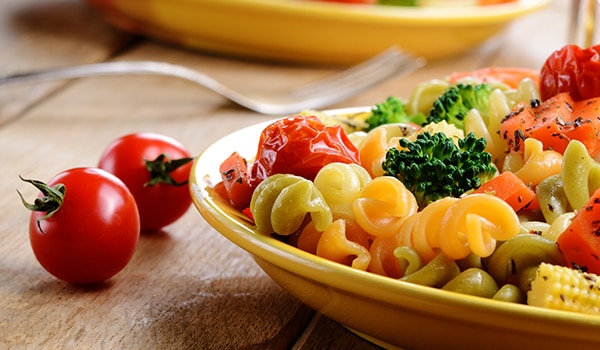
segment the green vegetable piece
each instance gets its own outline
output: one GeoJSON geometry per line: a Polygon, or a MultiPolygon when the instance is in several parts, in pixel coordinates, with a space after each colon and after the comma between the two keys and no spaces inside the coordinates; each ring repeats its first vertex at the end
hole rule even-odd
{"type": "Polygon", "coordinates": [[[441,288],[442,290],[451,291],[459,293],[483,297],[487,298],[491,298],[495,295],[499,288],[495,281],[488,273],[481,269],[477,268],[469,268],[451,280],[441,288]]]}
{"type": "Polygon", "coordinates": [[[457,197],[470,190],[475,189],[495,175],[497,170],[493,163],[491,154],[485,150],[486,142],[485,138],[478,138],[472,133],[459,140],[457,146],[451,138],[441,132],[436,133],[422,132],[414,142],[404,138],[399,139],[400,149],[395,147],[388,149],[383,165],[384,175],[397,177],[414,194],[421,209],[430,203],[445,197],[457,197]]]}
{"type": "Polygon", "coordinates": [[[426,118],[427,123],[433,122],[437,123],[443,121],[454,124],[458,128],[464,130],[464,120],[467,113],[473,109],[477,109],[483,116],[487,116],[489,112],[489,99],[493,89],[487,84],[483,83],[478,85],[464,84],[458,84],[447,89],[438,99],[434,101],[433,106],[426,118]]]}
{"type": "Polygon", "coordinates": [[[523,304],[526,302],[526,294],[523,293],[520,288],[512,284],[505,284],[493,295],[492,299],[496,300],[509,302],[523,304]]]}
{"type": "Polygon", "coordinates": [[[392,96],[390,96],[383,102],[372,108],[371,115],[364,121],[368,124],[367,131],[369,131],[381,125],[396,123],[413,123],[419,125],[423,124],[426,120],[425,115],[419,114],[412,116],[407,114],[404,102],[399,98],[392,96]]]}
{"type": "Polygon", "coordinates": [[[404,276],[400,280],[416,284],[440,288],[450,281],[452,279],[460,274],[460,271],[454,260],[449,258],[443,254],[438,254],[436,257],[420,269],[410,274],[404,276]]]}

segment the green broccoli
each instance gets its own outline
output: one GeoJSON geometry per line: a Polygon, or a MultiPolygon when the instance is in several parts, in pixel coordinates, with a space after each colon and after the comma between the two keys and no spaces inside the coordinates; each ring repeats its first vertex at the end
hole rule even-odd
{"type": "Polygon", "coordinates": [[[369,131],[380,125],[394,123],[414,123],[418,125],[421,125],[426,122],[425,115],[421,114],[411,116],[407,114],[404,102],[399,97],[390,96],[383,102],[372,108],[371,114],[365,121],[368,125],[366,131],[369,131]]]}
{"type": "Polygon", "coordinates": [[[452,139],[442,132],[432,133],[424,132],[417,136],[415,142],[402,137],[399,142],[401,149],[393,147],[387,151],[383,165],[384,175],[393,176],[402,181],[407,188],[414,194],[421,209],[434,201],[448,196],[457,197],[468,191],[479,187],[496,174],[497,170],[492,161],[491,153],[485,151],[486,143],[485,138],[478,138],[472,133],[459,140],[457,146],[452,139]]]}
{"type": "Polygon", "coordinates": [[[490,85],[483,83],[477,85],[463,84],[460,83],[449,88],[439,97],[434,101],[432,109],[426,117],[427,123],[445,121],[453,124],[459,128],[464,130],[464,120],[467,113],[472,109],[477,109],[486,115],[489,108],[489,98],[493,90],[490,85]]]}

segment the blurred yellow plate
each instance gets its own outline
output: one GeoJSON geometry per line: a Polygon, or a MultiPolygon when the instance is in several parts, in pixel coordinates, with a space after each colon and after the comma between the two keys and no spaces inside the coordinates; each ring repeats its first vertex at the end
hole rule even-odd
{"type": "Polygon", "coordinates": [[[549,4],[552,0],[522,0],[512,3],[496,5],[440,8],[436,7],[412,8],[408,7],[373,5],[355,5],[307,0],[83,0],[95,6],[111,23],[122,29],[186,47],[239,56],[290,62],[347,64],[363,60],[395,45],[412,54],[430,59],[437,59],[462,53],[478,45],[499,32],[511,21],[521,16],[535,12],[549,4]]]}
{"type": "MultiPolygon", "coordinates": [[[[275,281],[305,304],[379,345],[412,349],[565,349],[600,349],[600,316],[587,315],[539,308],[449,292],[407,283],[350,268],[305,252],[265,235],[256,232],[250,223],[211,191],[212,187],[220,181],[219,166],[234,150],[248,158],[254,158],[260,132],[271,122],[265,122],[232,133],[207,148],[196,161],[190,179],[190,186],[195,205],[207,222],[228,239],[251,254],[260,267],[275,281]]],[[[353,111],[346,109],[332,113],[347,113],[353,111]]]]}

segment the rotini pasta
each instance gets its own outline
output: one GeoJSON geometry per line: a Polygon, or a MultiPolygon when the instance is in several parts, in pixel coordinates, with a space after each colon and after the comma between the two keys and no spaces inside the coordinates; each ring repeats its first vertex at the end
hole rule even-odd
{"type": "Polygon", "coordinates": [[[416,199],[412,193],[397,178],[389,176],[381,176],[373,179],[364,187],[357,198],[352,205],[354,217],[356,221],[365,231],[374,236],[392,236],[397,232],[403,220],[415,213],[418,208],[416,199]]]}
{"type": "Polygon", "coordinates": [[[381,165],[385,157],[387,150],[398,145],[398,139],[401,137],[405,137],[415,132],[415,130],[409,127],[402,125],[388,124],[377,127],[369,132],[362,141],[362,143],[359,149],[360,153],[360,163],[369,173],[373,177],[383,176],[383,170],[381,165]]]}
{"type": "Polygon", "coordinates": [[[261,182],[254,191],[251,201],[250,207],[257,229],[262,232],[271,233],[276,233],[280,235],[290,235],[299,229],[308,213],[318,231],[323,231],[332,221],[332,213],[322,195],[311,181],[298,176],[287,174],[277,174],[269,177],[261,182]]]}
{"type": "Polygon", "coordinates": [[[444,254],[439,254],[423,266],[412,273],[408,274],[401,278],[402,281],[410,282],[416,284],[440,288],[442,287],[452,279],[460,274],[460,270],[455,261],[449,258],[444,254]]]}
{"type": "Polygon", "coordinates": [[[552,150],[544,150],[542,142],[533,138],[529,138],[524,141],[523,153],[517,152],[510,152],[506,157],[503,167],[503,171],[511,171],[525,183],[531,186],[536,186],[543,180],[551,176],[556,175],[561,173],[563,157],[560,153],[552,150]]]}
{"type": "Polygon", "coordinates": [[[397,233],[402,237],[398,240],[404,245],[411,246],[416,249],[424,260],[428,261],[440,252],[455,260],[466,258],[472,252],[481,257],[489,256],[493,252],[496,245],[496,241],[509,239],[520,232],[519,220],[516,214],[508,204],[495,196],[484,194],[471,194],[458,199],[449,197],[443,198],[425,207],[422,211],[406,220],[397,233]]]}
{"type": "Polygon", "coordinates": [[[352,204],[358,197],[362,189],[371,179],[369,173],[362,167],[356,164],[334,163],[330,163],[322,168],[317,174],[314,180],[314,184],[323,196],[326,202],[329,206],[334,216],[339,215],[353,216],[352,208],[352,204]]]}
{"type": "Polygon", "coordinates": [[[409,115],[428,114],[432,107],[435,100],[447,90],[451,85],[447,80],[433,79],[418,84],[411,94],[406,102],[406,110],[409,115]]]}
{"type": "Polygon", "coordinates": [[[316,249],[316,255],[334,261],[347,265],[360,270],[366,271],[369,265],[371,257],[367,248],[346,238],[346,224],[344,219],[337,219],[324,230],[318,242],[316,249]]]}
{"type": "Polygon", "coordinates": [[[525,295],[529,288],[531,282],[535,277],[535,273],[538,265],[542,262],[560,265],[564,265],[564,261],[555,242],[536,234],[519,234],[501,244],[491,256],[486,260],[487,270],[497,282],[499,284],[505,284],[517,278],[516,284],[525,295]]]}
{"type": "Polygon", "coordinates": [[[571,140],[564,152],[562,174],[563,186],[565,194],[568,199],[571,206],[575,209],[579,209],[583,207],[590,197],[590,194],[600,187],[600,163],[594,160],[589,154],[584,144],[576,140],[571,140]]]}
{"type": "Polygon", "coordinates": [[[502,85],[492,86],[494,90],[490,96],[489,103],[489,110],[485,111],[471,110],[465,117],[465,133],[474,132],[476,136],[485,138],[487,142],[486,150],[492,154],[492,159],[498,168],[502,168],[507,147],[506,141],[502,139],[497,132],[504,117],[509,114],[516,103],[523,101],[530,101],[534,99],[539,99],[539,92],[535,83],[530,79],[526,77],[519,85],[516,91],[502,85]]]}
{"type": "Polygon", "coordinates": [[[564,189],[562,175],[556,175],[550,176],[540,182],[536,188],[536,193],[540,209],[547,223],[551,223],[560,216],[573,210],[566,195],[564,189]]]}
{"type": "Polygon", "coordinates": [[[444,229],[441,225],[441,219],[448,210],[458,199],[453,197],[445,197],[430,204],[421,211],[407,218],[397,232],[397,240],[400,245],[414,248],[425,262],[429,262],[439,254],[439,235],[444,229]]]}

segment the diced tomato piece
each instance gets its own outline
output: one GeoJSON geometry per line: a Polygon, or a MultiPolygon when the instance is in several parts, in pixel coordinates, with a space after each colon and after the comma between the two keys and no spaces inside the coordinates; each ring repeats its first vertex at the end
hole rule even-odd
{"type": "Polygon", "coordinates": [[[561,234],[557,240],[558,246],[568,265],[573,268],[596,274],[600,274],[600,189],[597,189],[592,195],[584,207],[577,211],[569,227],[561,234]]]}
{"type": "Polygon", "coordinates": [[[506,201],[513,209],[516,213],[526,207],[536,199],[535,192],[530,188],[519,178],[512,172],[506,171],[493,178],[474,191],[474,193],[490,193],[506,201]]]}
{"type": "Polygon", "coordinates": [[[250,174],[246,160],[238,153],[234,151],[220,166],[220,172],[224,187],[227,194],[227,198],[233,206],[241,210],[247,208],[249,205],[253,191],[253,187],[250,181],[250,174]]]}

